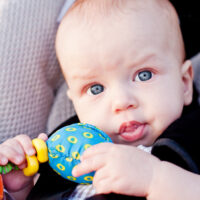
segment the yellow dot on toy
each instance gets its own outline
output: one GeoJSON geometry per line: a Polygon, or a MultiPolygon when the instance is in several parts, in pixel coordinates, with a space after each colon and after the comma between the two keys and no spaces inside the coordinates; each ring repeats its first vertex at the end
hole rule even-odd
{"type": "Polygon", "coordinates": [[[99,132],[99,136],[105,140],[107,139],[100,133],[99,132]]]}
{"type": "Polygon", "coordinates": [[[92,130],[91,128],[86,125],[88,124],[82,126],[84,127],[82,128],[92,130]]]}
{"type": "Polygon", "coordinates": [[[50,157],[56,159],[54,158],[58,158],[58,155],[49,154],[50,157]]]}
{"type": "Polygon", "coordinates": [[[64,171],[65,170],[65,166],[59,163],[56,165],[61,171],[64,171]]]}
{"type": "Polygon", "coordinates": [[[72,152],[72,157],[77,160],[81,159],[80,158],[80,154],[77,152],[72,152]]]}
{"type": "Polygon", "coordinates": [[[76,180],[76,178],[72,176],[67,176],[68,179],[74,181],[76,180]]]}
{"type": "Polygon", "coordinates": [[[93,177],[91,176],[87,176],[83,178],[85,179],[83,180],[88,181],[93,181],[93,177]]]}
{"type": "Polygon", "coordinates": [[[73,158],[69,157],[68,158],[67,156],[66,161],[71,162],[72,162],[73,158]]]}
{"type": "Polygon", "coordinates": [[[69,136],[67,139],[69,142],[74,144],[77,143],[78,139],[74,136],[69,136]]]}
{"type": "Polygon", "coordinates": [[[56,148],[57,151],[61,152],[65,152],[65,147],[62,145],[57,145],[56,148]]]}
{"type": "Polygon", "coordinates": [[[77,125],[82,126],[86,124],[87,123],[77,123],[77,125]]]}
{"type": "Polygon", "coordinates": [[[59,172],[54,169],[55,172],[59,175],[61,175],[59,172]]]}
{"type": "Polygon", "coordinates": [[[76,131],[78,129],[74,128],[67,128],[64,130],[69,131],[76,131]]]}
{"type": "Polygon", "coordinates": [[[51,141],[55,141],[60,138],[60,135],[55,135],[51,140],[51,141]]]}
{"type": "Polygon", "coordinates": [[[89,132],[84,132],[83,135],[84,137],[89,138],[93,138],[93,134],[89,132]]]}
{"type": "Polygon", "coordinates": [[[89,148],[90,147],[92,146],[89,144],[85,144],[84,147],[85,150],[89,148]]]}

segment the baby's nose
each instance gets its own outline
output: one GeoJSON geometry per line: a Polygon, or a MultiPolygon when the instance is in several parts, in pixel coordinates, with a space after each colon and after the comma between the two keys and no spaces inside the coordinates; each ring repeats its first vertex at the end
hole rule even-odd
{"type": "Polygon", "coordinates": [[[118,92],[118,95],[115,96],[115,98],[113,98],[112,104],[112,108],[113,112],[118,113],[122,111],[124,111],[130,109],[136,109],[138,106],[138,102],[136,98],[133,94],[124,91],[122,92],[118,92]]]}

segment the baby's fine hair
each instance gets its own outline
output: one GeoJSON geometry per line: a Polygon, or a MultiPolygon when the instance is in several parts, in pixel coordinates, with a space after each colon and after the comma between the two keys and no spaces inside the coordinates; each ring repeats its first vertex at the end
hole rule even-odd
{"type": "Polygon", "coordinates": [[[159,8],[163,15],[165,15],[169,18],[171,16],[176,16],[176,12],[169,0],[76,0],[69,10],[68,11],[66,15],[68,15],[74,12],[78,13],[81,17],[86,17],[88,16],[91,20],[95,18],[95,17],[99,15],[104,16],[106,17],[107,15],[116,14],[115,10],[116,11],[118,11],[117,14],[125,14],[129,12],[127,11],[135,11],[139,10],[144,7],[149,3],[147,2],[152,2],[159,8]]]}

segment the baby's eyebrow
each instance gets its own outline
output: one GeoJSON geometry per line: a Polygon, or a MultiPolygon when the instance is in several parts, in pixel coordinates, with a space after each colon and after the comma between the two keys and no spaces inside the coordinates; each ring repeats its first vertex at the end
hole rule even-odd
{"type": "Polygon", "coordinates": [[[149,61],[157,59],[156,55],[154,53],[150,53],[152,54],[147,55],[144,57],[137,59],[139,60],[133,61],[135,62],[131,64],[133,65],[129,65],[130,67],[131,69],[131,67],[140,65],[141,63],[145,63],[149,61]]]}
{"type": "Polygon", "coordinates": [[[73,75],[72,77],[74,80],[78,79],[87,80],[94,79],[98,76],[95,74],[75,74],[77,75],[73,75]]]}

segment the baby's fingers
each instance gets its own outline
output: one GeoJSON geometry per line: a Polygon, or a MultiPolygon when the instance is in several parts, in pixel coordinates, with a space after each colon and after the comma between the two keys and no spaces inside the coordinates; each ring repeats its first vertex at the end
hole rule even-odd
{"type": "Polygon", "coordinates": [[[36,153],[35,149],[32,144],[31,138],[26,135],[19,135],[15,137],[15,138],[19,143],[22,147],[26,155],[27,154],[29,156],[31,156],[35,154],[36,153]]]}
{"type": "Polygon", "coordinates": [[[4,156],[1,152],[0,155],[0,167],[2,165],[6,165],[8,162],[8,160],[6,156],[4,156]]]}
{"type": "Polygon", "coordinates": [[[73,176],[77,177],[82,175],[85,174],[95,171],[96,171],[104,166],[105,162],[104,161],[104,154],[102,154],[86,159],[79,164],[80,165],[75,166],[73,170],[72,171],[73,176]]]}
{"type": "Polygon", "coordinates": [[[97,194],[108,194],[114,191],[112,188],[114,183],[112,182],[110,182],[109,178],[104,177],[106,178],[102,179],[97,182],[94,183],[96,184],[93,183],[96,193],[97,194]]]}
{"type": "Polygon", "coordinates": [[[104,143],[100,143],[90,147],[84,152],[81,158],[81,160],[87,159],[87,158],[95,156],[99,154],[103,154],[109,151],[110,147],[111,149],[114,144],[110,143],[106,143],[108,142],[104,143]]]}
{"type": "Polygon", "coordinates": [[[43,133],[40,133],[38,137],[38,138],[44,140],[45,142],[48,138],[47,134],[43,133]]]}
{"type": "Polygon", "coordinates": [[[18,165],[22,164],[25,159],[25,158],[24,154],[22,154],[17,151],[15,151],[17,150],[13,148],[15,147],[11,147],[6,145],[2,145],[1,147],[0,160],[0,165],[4,165],[7,164],[8,161],[10,161],[15,164],[18,165]]]}

